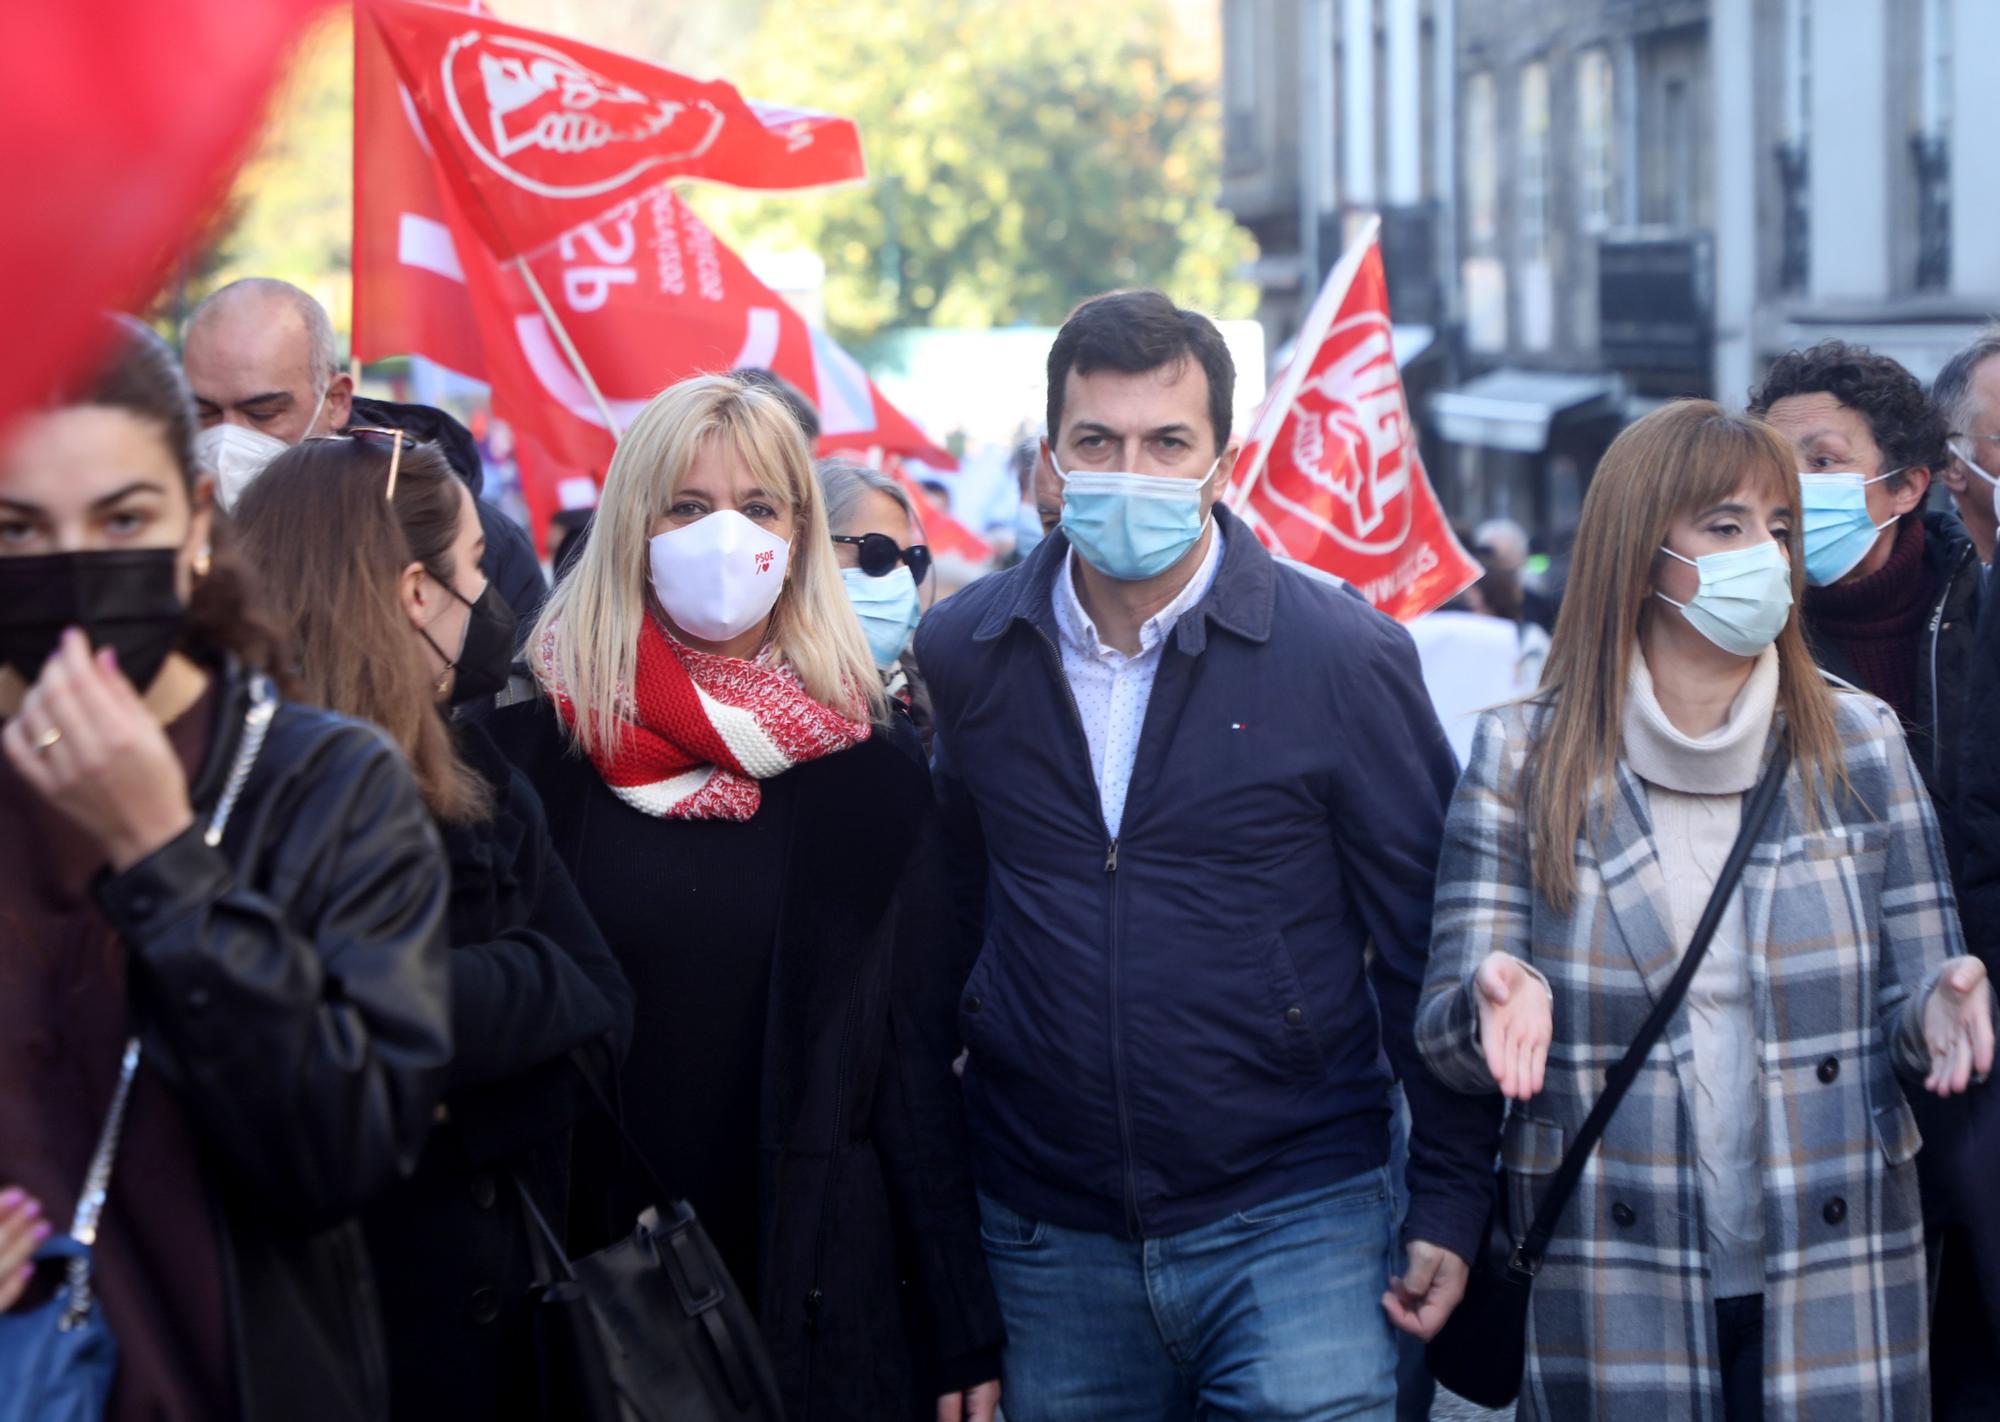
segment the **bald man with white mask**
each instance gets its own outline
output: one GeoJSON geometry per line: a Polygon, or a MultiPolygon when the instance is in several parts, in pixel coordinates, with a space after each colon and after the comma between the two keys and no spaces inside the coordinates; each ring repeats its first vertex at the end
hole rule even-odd
{"type": "Polygon", "coordinates": [[[196,456],[217,475],[219,500],[231,509],[242,491],[279,452],[309,436],[331,433],[346,425],[353,393],[352,377],[339,369],[333,329],[324,308],[308,292],[273,278],[248,278],[226,285],[197,306],[185,329],[183,362],[202,426],[196,456]]]}

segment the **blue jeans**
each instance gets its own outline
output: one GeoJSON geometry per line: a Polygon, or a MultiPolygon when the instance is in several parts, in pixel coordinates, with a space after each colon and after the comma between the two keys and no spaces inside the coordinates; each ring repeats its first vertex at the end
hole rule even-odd
{"type": "Polygon", "coordinates": [[[1141,1242],[1063,1228],[1022,1216],[982,1195],[982,1238],[1009,1337],[1003,1361],[1003,1404],[1009,1422],[1327,1422],[1336,1418],[1392,1422],[1396,1398],[1396,1349],[1380,1301],[1392,1263],[1393,1208],[1387,1171],[1376,1169],[1337,1184],[1260,1205],[1198,1229],[1141,1242]]]}

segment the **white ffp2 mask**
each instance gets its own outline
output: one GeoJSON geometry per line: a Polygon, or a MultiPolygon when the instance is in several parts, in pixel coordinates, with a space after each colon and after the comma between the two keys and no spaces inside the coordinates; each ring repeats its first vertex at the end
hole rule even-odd
{"type": "Polygon", "coordinates": [[[784,584],[790,545],[734,510],[720,510],[648,540],[651,582],[661,606],[677,628],[706,642],[727,642],[755,626],[770,615],[784,584]]]}

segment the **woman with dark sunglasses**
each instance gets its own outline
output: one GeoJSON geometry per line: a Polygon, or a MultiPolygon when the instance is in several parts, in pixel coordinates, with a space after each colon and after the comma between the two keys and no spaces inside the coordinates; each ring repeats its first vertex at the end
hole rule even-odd
{"type": "Polygon", "coordinates": [[[931,556],[920,520],[908,494],[893,478],[862,465],[830,459],[817,466],[840,577],[882,678],[886,693],[907,708],[928,754],[932,730],[931,702],[917,669],[910,643],[923,611],[935,597],[935,583],[929,579],[931,556]]]}
{"type": "Polygon", "coordinates": [[[524,1419],[571,1412],[552,1379],[541,1376],[530,1288],[538,1276],[522,1188],[552,1221],[565,1215],[570,1127],[590,1097],[572,1055],[605,1078],[631,1033],[631,992],[549,839],[539,798],[479,725],[449,713],[504,686],[515,645],[513,614],[481,569],[485,541],[474,498],[438,448],[391,429],[356,429],[304,443],[276,457],[235,508],[236,527],[261,574],[269,611],[285,632],[302,693],[323,706],[379,724],[410,760],[448,859],[451,1015],[456,1045],[439,1120],[412,1175],[363,1214],[389,1345],[390,1417],[524,1419]]]}

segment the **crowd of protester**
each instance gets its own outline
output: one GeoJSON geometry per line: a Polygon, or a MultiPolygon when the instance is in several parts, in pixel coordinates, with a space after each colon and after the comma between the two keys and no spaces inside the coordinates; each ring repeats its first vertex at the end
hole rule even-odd
{"type": "Polygon", "coordinates": [[[357,396],[318,304],[282,282],[246,280],[204,301],[173,348],[142,324],[111,318],[97,366],[0,436],[0,1392],[50,1384],[31,1320],[96,1312],[117,1350],[105,1416],[144,1420],[684,1416],[625,1359],[612,1398],[555,1321],[601,1259],[676,1252],[690,1205],[714,1288],[756,1319],[747,1337],[707,1314],[722,1372],[801,1419],[1077,1422],[1421,1416],[1431,1393],[1420,1359],[1472,1286],[1492,1228],[1520,1243],[1618,1061],[1685,962],[1685,998],[1613,1111],[1538,1259],[1518,1369],[1523,1419],[2000,1417],[2000,1126],[1988,1097],[2000,915],[2000,614],[1985,612],[2000,493],[2000,332],[1982,337],[1925,387],[1892,359],[1834,341],[1780,357],[1739,413],[1676,401],[1627,427],[1593,473],[1563,578],[1537,582],[1518,526],[1474,531],[1483,578],[1449,607],[1405,630],[1334,578],[1271,555],[1217,497],[1236,454],[1231,357],[1212,323],[1148,291],[1081,305],[1051,345],[1045,432],[1014,455],[1021,500],[1007,565],[940,601],[920,508],[894,478],[811,454],[818,418],[802,394],[761,370],[694,378],[661,392],[624,431],[592,517],[564,525],[551,586],[524,532],[483,499],[477,446],[445,412],[357,396]]]}

